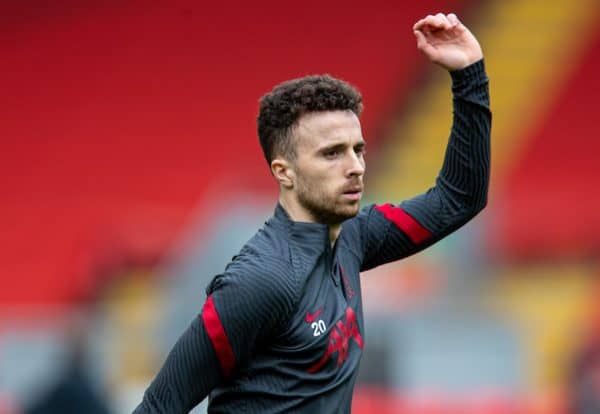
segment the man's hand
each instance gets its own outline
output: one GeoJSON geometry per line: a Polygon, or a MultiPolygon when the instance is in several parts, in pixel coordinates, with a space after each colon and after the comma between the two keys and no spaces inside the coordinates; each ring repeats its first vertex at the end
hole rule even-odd
{"type": "Polygon", "coordinates": [[[419,20],[412,28],[417,40],[417,47],[433,62],[441,66],[450,71],[462,69],[479,60],[484,56],[477,40],[469,30],[460,22],[455,14],[451,13],[447,15],[441,13],[434,15],[429,15],[423,19],[419,20]]]}

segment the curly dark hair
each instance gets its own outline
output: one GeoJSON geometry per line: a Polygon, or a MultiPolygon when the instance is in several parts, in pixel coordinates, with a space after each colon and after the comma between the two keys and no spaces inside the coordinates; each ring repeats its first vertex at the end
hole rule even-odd
{"type": "Polygon", "coordinates": [[[303,114],[313,112],[341,110],[350,110],[359,116],[363,108],[361,95],[358,90],[346,82],[327,75],[313,75],[286,81],[274,87],[272,91],[261,98],[257,125],[259,140],[267,162],[269,166],[275,156],[283,156],[291,160],[295,158],[296,154],[291,132],[298,120],[303,114]]]}

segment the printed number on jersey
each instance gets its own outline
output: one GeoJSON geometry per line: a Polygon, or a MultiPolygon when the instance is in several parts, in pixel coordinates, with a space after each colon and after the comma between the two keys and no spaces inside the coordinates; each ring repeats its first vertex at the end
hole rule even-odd
{"type": "Polygon", "coordinates": [[[314,330],[314,334],[312,334],[316,337],[319,336],[326,331],[326,326],[323,320],[319,320],[311,324],[311,328],[314,330]]]}

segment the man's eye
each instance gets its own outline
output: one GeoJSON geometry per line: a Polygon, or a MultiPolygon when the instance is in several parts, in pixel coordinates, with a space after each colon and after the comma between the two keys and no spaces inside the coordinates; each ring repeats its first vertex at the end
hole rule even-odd
{"type": "Polygon", "coordinates": [[[326,158],[336,158],[339,154],[340,153],[339,150],[329,150],[331,151],[326,151],[324,154],[326,158]]]}
{"type": "Polygon", "coordinates": [[[363,156],[366,154],[366,148],[362,147],[358,148],[356,148],[355,151],[356,154],[363,156]]]}

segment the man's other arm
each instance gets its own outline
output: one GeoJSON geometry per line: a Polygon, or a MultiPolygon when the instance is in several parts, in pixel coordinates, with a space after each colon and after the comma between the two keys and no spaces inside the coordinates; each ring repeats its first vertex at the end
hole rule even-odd
{"type": "Polygon", "coordinates": [[[215,277],[207,289],[208,296],[201,313],[179,339],[170,352],[164,364],[145,393],[143,399],[133,414],[172,414],[187,413],[204,399],[210,391],[231,379],[247,360],[248,356],[260,346],[266,337],[284,321],[294,305],[295,285],[292,280],[280,276],[293,274],[288,264],[279,258],[262,257],[258,258],[241,257],[230,263],[224,274],[215,277]]]}

